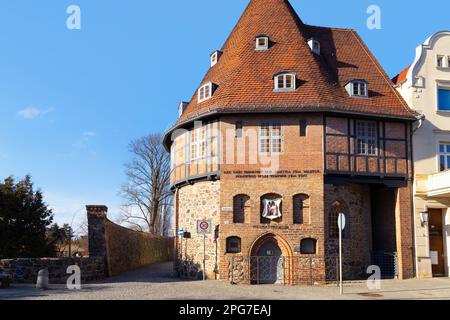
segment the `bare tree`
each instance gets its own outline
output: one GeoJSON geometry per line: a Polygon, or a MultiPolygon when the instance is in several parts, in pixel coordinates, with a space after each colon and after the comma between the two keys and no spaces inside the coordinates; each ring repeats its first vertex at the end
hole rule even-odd
{"type": "Polygon", "coordinates": [[[162,214],[162,232],[163,236],[168,236],[166,237],[174,236],[171,231],[172,231],[173,223],[173,206],[171,205],[166,205],[163,207],[162,214]]]}
{"type": "Polygon", "coordinates": [[[129,163],[125,164],[125,170],[127,177],[127,182],[121,187],[121,192],[126,201],[123,207],[121,221],[129,224],[136,229],[162,235],[163,223],[164,208],[172,206],[172,194],[169,187],[170,181],[170,156],[164,148],[162,144],[163,138],[161,134],[152,134],[132,141],[129,146],[129,151],[133,154],[133,158],[129,163]]]}

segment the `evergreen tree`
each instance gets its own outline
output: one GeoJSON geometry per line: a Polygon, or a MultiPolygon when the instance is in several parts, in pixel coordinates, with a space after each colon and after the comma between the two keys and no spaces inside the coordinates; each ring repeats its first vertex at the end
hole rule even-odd
{"type": "Polygon", "coordinates": [[[30,176],[26,176],[22,181],[15,182],[12,176],[8,178],[2,183],[0,183],[0,259],[5,258],[17,258],[50,257],[55,255],[55,250],[54,245],[47,240],[47,228],[51,225],[53,218],[52,212],[43,201],[43,197],[41,191],[34,191],[30,176]]]}

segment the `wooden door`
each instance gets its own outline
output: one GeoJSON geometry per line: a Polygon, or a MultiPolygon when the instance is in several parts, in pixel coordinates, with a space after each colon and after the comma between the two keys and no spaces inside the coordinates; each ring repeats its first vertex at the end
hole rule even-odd
{"type": "Polygon", "coordinates": [[[429,212],[429,228],[430,250],[430,255],[432,262],[432,270],[433,276],[445,276],[445,269],[444,262],[445,264],[444,254],[443,231],[443,215],[441,209],[431,209],[429,212]]]}

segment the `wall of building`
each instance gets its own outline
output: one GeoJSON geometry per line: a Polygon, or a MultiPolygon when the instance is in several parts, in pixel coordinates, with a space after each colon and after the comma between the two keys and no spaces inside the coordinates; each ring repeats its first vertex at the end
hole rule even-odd
{"type": "MultiPolygon", "coordinates": [[[[222,149],[224,156],[221,172],[220,205],[221,214],[220,225],[220,248],[221,246],[220,278],[226,281],[229,277],[230,260],[239,257],[249,257],[256,254],[252,251],[259,239],[272,235],[276,236],[285,256],[293,256],[295,262],[303,256],[298,251],[302,239],[312,238],[317,240],[317,256],[324,256],[323,185],[323,131],[321,115],[302,114],[286,116],[264,115],[248,115],[223,117],[221,124],[222,134],[231,136],[223,143],[222,149]],[[259,127],[262,122],[278,122],[283,125],[284,149],[280,155],[269,157],[259,155],[258,146],[259,127]],[[261,198],[268,194],[278,194],[282,199],[282,217],[267,224],[261,224],[261,198]],[[308,213],[304,212],[305,219],[302,224],[293,224],[293,197],[299,194],[310,196],[308,213]],[[244,223],[233,223],[233,198],[238,195],[245,195],[249,198],[246,218],[244,223]],[[241,252],[237,254],[226,253],[226,239],[233,236],[241,237],[241,252]],[[244,130],[241,138],[233,136],[236,121],[242,121],[244,130]],[[307,121],[306,136],[300,134],[300,121],[307,121]],[[285,249],[281,244],[285,244],[285,249]]],[[[315,269],[318,273],[314,279],[323,280],[325,276],[322,260],[315,269]]],[[[304,276],[300,274],[294,274],[289,281],[295,282],[304,276]]]]}
{"type": "Polygon", "coordinates": [[[87,258],[40,258],[10,259],[0,260],[0,271],[6,271],[11,277],[13,283],[36,283],[38,272],[43,269],[47,269],[49,272],[49,280],[50,284],[65,284],[71,274],[67,274],[67,269],[69,266],[76,265],[80,267],[81,271],[81,279],[82,283],[95,281],[103,279],[106,277],[106,270],[105,259],[102,257],[89,257],[87,258]]]}
{"type": "MultiPolygon", "coordinates": [[[[421,126],[414,134],[413,142],[415,174],[415,181],[424,176],[439,172],[438,146],[440,142],[450,142],[450,111],[438,111],[437,104],[437,93],[438,83],[444,84],[450,88],[450,67],[447,61],[450,54],[450,32],[438,32],[416,49],[416,59],[409,71],[406,81],[397,88],[411,108],[425,115],[425,119],[421,126]],[[445,56],[443,68],[437,67],[437,55],[445,56]]],[[[439,208],[445,210],[449,207],[450,199],[446,198],[430,198],[418,191],[415,186],[414,195],[414,218],[416,241],[416,252],[417,276],[422,277],[432,277],[428,225],[421,223],[420,214],[428,209],[439,208]]],[[[447,261],[450,254],[447,249],[447,261]]]]}
{"type": "MultiPolygon", "coordinates": [[[[371,191],[369,185],[345,185],[339,186],[325,185],[325,206],[326,210],[325,229],[329,231],[330,223],[337,223],[337,221],[330,221],[329,217],[330,209],[337,200],[343,205],[346,216],[347,225],[343,242],[343,257],[344,263],[343,274],[345,279],[360,279],[365,277],[367,268],[371,263],[372,239],[371,191]]],[[[330,256],[339,256],[339,243],[338,239],[330,239],[327,231],[326,246],[326,254],[330,256]]]]}
{"type": "MultiPolygon", "coordinates": [[[[191,275],[195,277],[201,274],[203,254],[203,237],[196,235],[196,220],[205,218],[213,220],[213,228],[219,225],[219,238],[217,244],[210,235],[206,241],[207,260],[206,273],[210,279],[230,280],[230,260],[234,258],[244,260],[256,253],[254,249],[261,239],[273,238],[282,245],[283,255],[294,257],[296,261],[311,257],[318,261],[313,270],[317,281],[336,276],[336,263],[330,263],[327,270],[324,257],[337,258],[335,240],[326,242],[329,208],[337,199],[344,199],[349,209],[350,227],[350,238],[346,239],[345,255],[348,257],[345,270],[347,278],[361,278],[370,264],[372,244],[371,189],[368,185],[350,185],[340,186],[324,185],[324,140],[323,116],[319,114],[275,115],[248,115],[222,116],[220,120],[221,145],[220,181],[198,181],[176,189],[177,227],[191,233],[191,239],[177,239],[178,252],[185,264],[185,269],[192,270],[191,275]],[[261,122],[282,123],[284,146],[282,153],[272,157],[261,156],[258,149],[259,143],[258,139],[261,122]],[[277,194],[282,200],[282,218],[266,223],[261,222],[261,199],[268,194],[277,194]],[[300,224],[295,224],[293,219],[294,197],[300,194],[309,196],[308,218],[300,224]],[[244,222],[233,222],[234,196],[243,196],[247,199],[244,222]],[[301,255],[300,250],[301,239],[317,239],[317,255],[301,255]],[[241,253],[226,253],[226,240],[230,237],[241,237],[241,253]],[[235,130],[237,121],[243,124],[242,137],[238,136],[235,130]],[[306,135],[301,135],[301,124],[305,120],[307,124],[306,135]]],[[[404,174],[411,173],[411,166],[405,158],[410,159],[405,142],[389,141],[385,153],[387,157],[397,156],[401,159],[397,167],[404,174]]],[[[386,138],[403,139],[409,135],[404,123],[386,122],[386,138]]],[[[341,149],[348,154],[348,139],[340,143],[338,138],[327,147],[341,149]]],[[[393,200],[391,214],[395,222],[398,190],[392,188],[393,200]]],[[[412,235],[395,226],[392,234],[395,252],[396,230],[407,237],[412,235]]],[[[293,283],[304,275],[290,275],[289,281],[293,283]]],[[[395,164],[387,162],[388,172],[394,172],[395,164]]],[[[403,218],[410,206],[409,202],[398,218],[403,218]]],[[[340,121],[331,130],[339,130],[340,121]]],[[[348,123],[345,118],[340,118],[344,124],[348,123]]],[[[244,267],[236,272],[243,274],[244,267]]],[[[411,198],[403,197],[403,203],[411,198]]],[[[405,240],[410,246],[412,241],[405,240]]],[[[410,247],[408,255],[412,257],[410,247]]]]}
{"type": "Polygon", "coordinates": [[[220,243],[214,242],[214,230],[220,223],[220,193],[221,181],[207,181],[196,183],[192,185],[185,186],[177,190],[176,201],[177,215],[178,217],[177,228],[182,228],[186,233],[190,233],[190,239],[177,239],[178,253],[178,257],[185,271],[188,267],[188,272],[182,272],[182,275],[197,278],[202,276],[203,268],[203,256],[204,240],[203,235],[197,235],[197,221],[201,219],[212,220],[212,234],[206,236],[205,249],[206,247],[206,275],[208,279],[216,279],[216,272],[218,261],[218,252],[221,252],[220,243]]]}

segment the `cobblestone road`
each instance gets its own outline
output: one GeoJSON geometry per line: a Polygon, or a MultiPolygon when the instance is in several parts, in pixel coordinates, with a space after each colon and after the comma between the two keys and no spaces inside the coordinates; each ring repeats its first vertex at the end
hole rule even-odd
{"type": "Polygon", "coordinates": [[[33,299],[56,300],[155,300],[168,299],[195,300],[199,299],[228,300],[244,300],[248,299],[263,300],[296,300],[319,299],[443,299],[450,300],[450,278],[419,280],[415,279],[402,281],[396,280],[382,282],[382,291],[369,291],[364,283],[357,283],[347,284],[344,297],[339,296],[336,286],[312,287],[298,287],[275,285],[253,286],[239,286],[231,285],[225,282],[213,281],[181,281],[172,277],[172,267],[170,263],[166,263],[144,268],[118,277],[112,278],[100,283],[83,285],[82,290],[78,291],[71,291],[53,285],[49,291],[39,291],[31,286],[17,285],[10,289],[0,290],[0,299],[33,299]]]}

